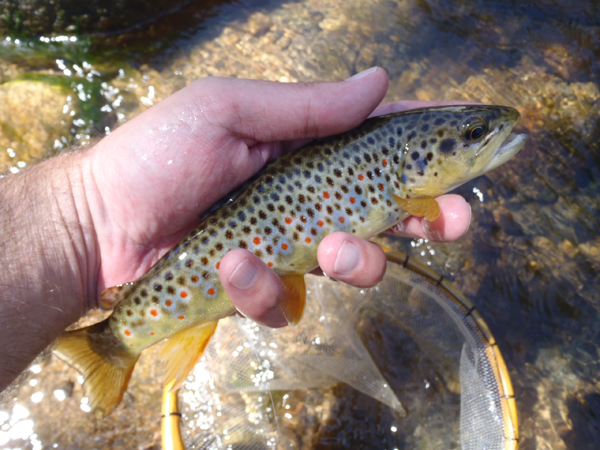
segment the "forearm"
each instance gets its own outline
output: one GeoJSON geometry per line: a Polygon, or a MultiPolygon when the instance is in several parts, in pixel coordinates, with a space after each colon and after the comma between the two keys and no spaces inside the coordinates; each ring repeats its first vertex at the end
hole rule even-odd
{"type": "Polygon", "coordinates": [[[6,387],[55,337],[84,313],[95,299],[94,273],[96,264],[94,236],[86,205],[83,178],[85,158],[81,152],[58,156],[14,175],[0,179],[0,309],[0,391],[6,387]]]}

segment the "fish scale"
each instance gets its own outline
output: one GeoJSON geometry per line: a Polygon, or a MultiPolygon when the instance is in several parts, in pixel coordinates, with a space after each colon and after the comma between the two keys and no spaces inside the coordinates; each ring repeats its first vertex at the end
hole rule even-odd
{"type": "Polygon", "coordinates": [[[353,131],[340,143],[334,138],[317,141],[305,147],[301,153],[291,153],[273,162],[228,205],[205,217],[189,236],[162,258],[161,262],[139,281],[132,284],[123,294],[136,295],[132,304],[120,304],[110,319],[113,332],[127,338],[132,349],[140,351],[164,338],[164,333],[185,328],[197,322],[200,315],[208,322],[230,314],[236,310],[228,300],[219,280],[218,267],[221,259],[232,248],[245,248],[257,255],[279,275],[294,272],[306,273],[317,267],[317,246],[325,236],[334,231],[343,231],[362,237],[371,236],[391,226],[407,216],[393,199],[393,195],[403,195],[402,185],[396,173],[400,159],[396,155],[403,130],[398,128],[404,118],[383,117],[353,131]]]}
{"type": "MultiPolygon", "coordinates": [[[[230,249],[243,248],[252,252],[270,266],[283,281],[307,273],[317,267],[317,247],[324,237],[335,231],[343,231],[367,239],[413,214],[420,215],[421,206],[438,205],[431,199],[488,170],[519,116],[514,109],[502,107],[462,106],[421,109],[372,118],[345,134],[315,141],[270,163],[257,175],[208,210],[194,229],[138,281],[104,291],[102,301],[117,305],[111,317],[92,330],[94,345],[101,360],[117,355],[133,364],[142,350],[167,337],[184,336],[195,327],[211,324],[235,311],[220,282],[218,272],[221,259],[230,249]],[[478,136],[485,125],[485,133],[478,136]]],[[[77,342],[77,335],[66,333],[62,346],[60,339],[55,353],[84,372],[91,369],[77,364],[67,347],[77,342]]],[[[90,400],[104,414],[110,411],[120,399],[115,393],[110,400],[90,400]]],[[[204,347],[215,326],[194,337],[197,346],[204,347]]],[[[303,281],[294,281],[298,291],[304,290],[303,281]]],[[[167,372],[182,372],[181,366],[167,372]]]]}

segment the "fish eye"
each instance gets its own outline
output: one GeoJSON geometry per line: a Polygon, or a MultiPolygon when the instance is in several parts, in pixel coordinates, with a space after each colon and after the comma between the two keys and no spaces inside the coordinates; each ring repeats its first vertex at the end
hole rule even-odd
{"type": "Polygon", "coordinates": [[[485,119],[481,117],[476,116],[474,117],[470,117],[463,123],[462,128],[462,133],[464,137],[467,141],[476,141],[482,139],[489,129],[489,125],[485,119]]]}

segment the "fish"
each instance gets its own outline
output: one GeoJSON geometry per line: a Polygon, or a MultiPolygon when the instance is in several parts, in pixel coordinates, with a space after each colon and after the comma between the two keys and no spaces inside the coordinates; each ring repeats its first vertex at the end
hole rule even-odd
{"type": "Polygon", "coordinates": [[[100,298],[103,307],[115,309],[106,320],[82,329],[62,333],[55,342],[53,353],[82,373],[89,407],[100,417],[106,416],[121,402],[136,362],[144,349],[166,339],[158,357],[164,367],[163,387],[170,384],[172,392],[179,388],[200,358],[220,320],[236,311],[219,281],[219,262],[230,249],[243,248],[254,253],[276,272],[285,289],[281,308],[289,324],[296,325],[302,317],[306,292],[303,275],[317,268],[317,247],[324,237],[337,230],[368,239],[412,215],[434,221],[441,212],[435,198],[503,164],[522,149],[527,139],[523,134],[510,134],[521,116],[514,108],[488,105],[460,105],[416,109],[370,118],[350,131],[331,137],[315,140],[265,166],[261,172],[231,192],[204,213],[198,225],[137,281],[105,289],[100,298]]]}

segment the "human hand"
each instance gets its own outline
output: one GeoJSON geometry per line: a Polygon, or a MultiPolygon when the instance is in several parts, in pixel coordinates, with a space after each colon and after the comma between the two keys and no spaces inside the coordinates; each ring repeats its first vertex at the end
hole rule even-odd
{"type": "MultiPolygon", "coordinates": [[[[287,84],[270,82],[217,78],[198,80],[111,133],[88,153],[82,176],[96,238],[91,254],[97,254],[98,267],[89,283],[95,284],[98,293],[107,287],[137,279],[197,224],[201,213],[230,190],[256,173],[264,164],[308,139],[324,137],[345,131],[359,124],[368,116],[418,107],[436,105],[440,103],[399,102],[376,108],[387,91],[387,76],[381,68],[359,78],[337,83],[287,84]]],[[[282,326],[288,324],[277,306],[284,292],[277,275],[252,253],[241,248],[229,252],[220,263],[220,279],[232,302],[244,314],[269,326],[282,326]]],[[[333,233],[324,239],[318,249],[319,265],[324,272],[349,284],[362,287],[375,285],[385,272],[385,255],[378,245],[344,233],[333,233]]],[[[420,218],[410,218],[390,230],[395,234],[439,241],[455,240],[467,231],[470,220],[470,207],[460,196],[446,195],[438,199],[442,213],[432,224],[420,218]]]]}

